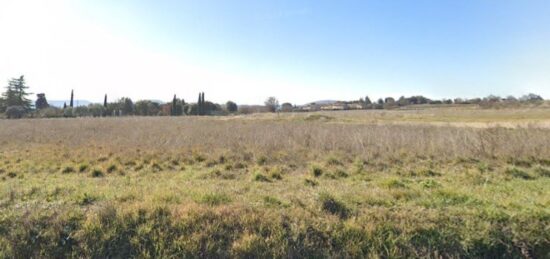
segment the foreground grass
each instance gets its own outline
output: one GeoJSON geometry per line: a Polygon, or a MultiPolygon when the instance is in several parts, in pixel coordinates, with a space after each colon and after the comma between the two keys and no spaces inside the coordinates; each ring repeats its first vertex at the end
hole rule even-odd
{"type": "Polygon", "coordinates": [[[405,161],[367,160],[332,154],[299,164],[280,163],[281,158],[251,157],[248,161],[238,157],[152,153],[137,157],[84,157],[82,153],[67,157],[62,161],[51,159],[46,153],[36,154],[25,160],[17,155],[3,155],[0,191],[0,249],[2,257],[114,257],[169,257],[192,256],[219,257],[325,257],[340,256],[363,257],[411,257],[424,256],[513,257],[526,256],[545,257],[549,255],[550,187],[550,165],[544,160],[511,161],[463,159],[444,161],[434,161],[428,158],[411,158],[405,161]]]}
{"type": "Polygon", "coordinates": [[[130,257],[360,257],[482,257],[487,258],[550,257],[550,155],[548,130],[536,128],[510,129],[495,128],[481,129],[410,126],[337,125],[316,121],[262,122],[244,121],[240,127],[237,123],[207,119],[181,123],[168,118],[150,120],[168,126],[163,135],[144,118],[128,120],[46,120],[37,122],[42,131],[33,133],[24,127],[26,120],[0,129],[0,258],[65,257],[123,258],[130,257]]]}

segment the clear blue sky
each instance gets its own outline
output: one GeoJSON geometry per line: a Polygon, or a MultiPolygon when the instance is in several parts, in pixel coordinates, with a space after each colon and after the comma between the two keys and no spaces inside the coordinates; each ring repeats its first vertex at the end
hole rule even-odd
{"type": "MultiPolygon", "coordinates": [[[[494,0],[428,1],[385,0],[373,1],[285,0],[185,1],[171,0],[71,1],[54,0],[40,4],[34,14],[42,19],[23,26],[26,35],[41,34],[48,47],[42,47],[40,39],[22,49],[29,62],[16,62],[18,51],[0,51],[10,61],[0,65],[0,79],[16,76],[2,71],[26,74],[35,91],[51,92],[53,98],[60,98],[73,87],[82,99],[100,100],[103,92],[112,92],[115,97],[128,96],[137,99],[145,98],[169,100],[173,93],[194,101],[197,91],[205,91],[212,100],[222,102],[231,99],[241,103],[260,103],[271,94],[283,101],[303,103],[320,99],[357,99],[362,96],[381,97],[420,94],[436,98],[445,98],[536,93],[550,99],[550,1],[525,0],[521,1],[494,0]],[[45,20],[51,20],[51,26],[38,26],[45,20]],[[41,63],[27,68],[24,63],[41,63]],[[61,55],[61,61],[47,61],[61,55]],[[70,72],[69,79],[59,79],[70,72]]],[[[0,0],[14,12],[26,10],[13,0],[0,0]]],[[[7,23],[0,15],[0,24],[11,28],[7,23]]],[[[16,0],[30,3],[38,1],[16,0]]]]}

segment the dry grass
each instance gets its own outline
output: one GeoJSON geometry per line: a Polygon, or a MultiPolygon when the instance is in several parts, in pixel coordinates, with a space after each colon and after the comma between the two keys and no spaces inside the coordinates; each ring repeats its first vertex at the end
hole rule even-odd
{"type": "MultiPolygon", "coordinates": [[[[502,127],[479,127],[433,126],[434,118],[427,116],[414,125],[368,122],[372,113],[351,112],[290,115],[268,115],[226,118],[150,118],[68,119],[0,121],[0,257],[271,257],[490,257],[549,256],[550,180],[550,129],[534,126],[508,128],[502,127]]],[[[477,112],[459,110],[456,114],[469,113],[472,121],[476,121],[477,112]]],[[[400,118],[401,111],[386,111],[388,117],[400,118]]],[[[499,112],[520,113],[524,111],[509,110],[499,112]]],[[[448,111],[429,111],[444,115],[448,111]]]]}

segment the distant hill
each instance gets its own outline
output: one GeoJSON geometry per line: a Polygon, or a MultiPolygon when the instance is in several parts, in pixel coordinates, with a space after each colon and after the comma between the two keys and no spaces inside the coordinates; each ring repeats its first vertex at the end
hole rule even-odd
{"type": "MultiPolygon", "coordinates": [[[[48,100],[48,104],[55,107],[62,108],[64,105],[65,102],[68,106],[70,102],[70,100],[48,100]]],[[[92,103],[92,102],[85,100],[74,100],[74,106],[86,106],[92,103]]]]}

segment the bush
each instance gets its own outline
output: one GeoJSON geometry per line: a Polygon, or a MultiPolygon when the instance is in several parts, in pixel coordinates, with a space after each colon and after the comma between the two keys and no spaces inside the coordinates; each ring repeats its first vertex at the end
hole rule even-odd
{"type": "Polygon", "coordinates": [[[321,204],[321,209],[326,212],[331,214],[334,215],[338,216],[343,219],[347,218],[349,216],[350,210],[344,203],[338,200],[331,195],[327,193],[321,193],[319,196],[319,200],[321,204]]]}
{"type": "Polygon", "coordinates": [[[526,180],[532,180],[536,178],[530,174],[526,171],[523,170],[516,167],[510,167],[512,168],[508,168],[505,170],[505,174],[511,176],[515,178],[520,178],[526,180]]]}
{"type": "Polygon", "coordinates": [[[91,173],[91,177],[97,178],[101,177],[105,177],[104,176],[103,170],[102,172],[100,169],[94,169],[91,173]]]}
{"type": "Polygon", "coordinates": [[[19,119],[26,115],[26,109],[22,106],[10,106],[6,109],[5,113],[7,118],[10,119],[19,119]]]}
{"type": "Polygon", "coordinates": [[[257,172],[257,173],[254,174],[253,179],[254,181],[265,182],[270,182],[269,178],[262,174],[257,172]]]}
{"type": "Polygon", "coordinates": [[[311,168],[312,174],[316,177],[320,177],[323,173],[323,169],[321,167],[317,166],[312,166],[312,170],[311,168]]]}
{"type": "Polygon", "coordinates": [[[343,164],[342,162],[335,157],[332,156],[327,159],[327,165],[332,166],[338,166],[343,164]]]}
{"type": "Polygon", "coordinates": [[[109,173],[112,173],[116,171],[117,170],[117,166],[114,164],[112,164],[108,166],[106,170],[108,174],[109,173]]]}
{"type": "Polygon", "coordinates": [[[260,156],[257,160],[257,164],[261,166],[261,165],[265,165],[266,164],[268,159],[267,158],[266,156],[260,156]]]}
{"type": "Polygon", "coordinates": [[[61,173],[67,174],[68,173],[74,173],[75,171],[75,169],[71,166],[65,166],[61,171],[61,173]]]}
{"type": "Polygon", "coordinates": [[[535,171],[539,176],[544,177],[550,177],[550,169],[543,167],[540,166],[536,168],[535,171]]]}
{"type": "Polygon", "coordinates": [[[86,171],[89,167],[89,165],[87,164],[80,164],[78,168],[78,171],[81,173],[86,171]]]}

